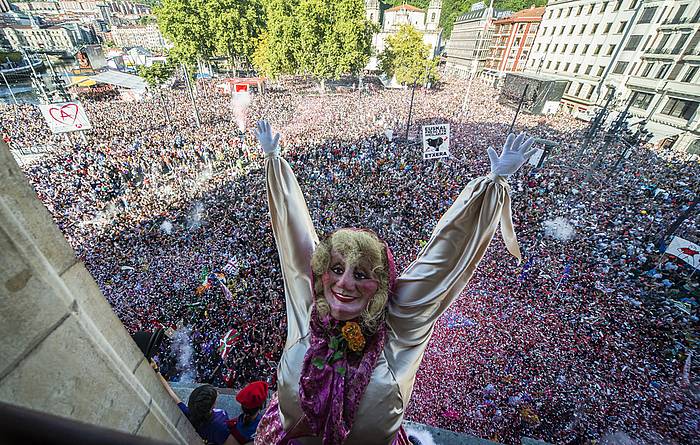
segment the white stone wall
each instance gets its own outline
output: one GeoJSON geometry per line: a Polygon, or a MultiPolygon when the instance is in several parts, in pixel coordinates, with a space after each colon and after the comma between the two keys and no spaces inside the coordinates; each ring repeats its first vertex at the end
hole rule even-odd
{"type": "Polygon", "coordinates": [[[144,357],[112,310],[84,265],[76,259],[72,250],[17,166],[6,143],[0,142],[0,267],[0,400],[7,403],[133,434],[180,444],[202,444],[201,440],[164,388],[144,357]]]}

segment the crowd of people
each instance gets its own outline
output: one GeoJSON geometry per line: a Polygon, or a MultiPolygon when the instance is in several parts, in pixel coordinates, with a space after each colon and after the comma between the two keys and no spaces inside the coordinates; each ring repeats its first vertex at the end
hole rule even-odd
{"type": "MultiPolygon", "coordinates": [[[[271,86],[264,94],[255,94],[245,114],[232,112],[231,99],[203,80],[196,85],[196,102],[202,126],[197,127],[188,95],[178,89],[139,102],[83,101],[94,128],[82,136],[51,136],[35,106],[0,106],[0,131],[11,147],[48,146],[45,156],[23,166],[27,177],[129,331],[168,329],[171,335],[157,360],[169,379],[189,379],[240,388],[253,380],[266,380],[272,384],[286,333],[282,282],[268,214],[262,156],[250,129],[263,116],[282,132],[281,151],[295,171],[319,235],[341,227],[369,227],[390,244],[400,271],[416,257],[436,222],[470,179],[488,173],[487,146],[501,147],[515,111],[498,103],[498,92],[483,83],[448,80],[434,89],[416,91],[411,137],[426,123],[450,123],[450,158],[424,161],[419,141],[402,141],[410,95],[404,90],[352,91],[341,94],[300,94],[293,81],[271,86]]],[[[514,224],[525,262],[517,266],[497,236],[464,293],[438,322],[417,377],[412,400],[406,408],[407,419],[512,444],[524,435],[558,443],[591,443],[606,434],[619,431],[646,443],[691,443],[700,430],[700,407],[697,376],[698,277],[686,263],[659,251],[659,238],[699,194],[700,165],[690,155],[650,146],[640,148],[616,167],[622,148],[605,151],[598,169],[588,169],[603,147],[597,139],[584,154],[579,153],[588,126],[565,113],[547,117],[521,114],[514,129],[557,143],[539,168],[530,166],[511,179],[514,224]]],[[[675,233],[697,243],[697,211],[682,223],[675,233]]]]}

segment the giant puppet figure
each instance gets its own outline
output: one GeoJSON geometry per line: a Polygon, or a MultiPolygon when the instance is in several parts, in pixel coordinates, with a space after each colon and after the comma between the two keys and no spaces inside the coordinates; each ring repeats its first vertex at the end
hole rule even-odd
{"type": "Polygon", "coordinates": [[[401,424],[412,390],[416,374],[436,321],[465,287],[499,226],[509,253],[520,259],[519,247],[513,230],[507,177],[516,172],[536,150],[529,150],[534,140],[510,134],[500,156],[490,147],[491,174],[472,180],[442,217],[418,258],[397,276],[391,250],[373,231],[344,227],[322,240],[317,237],[303,196],[293,172],[278,150],[279,134],[274,135],[268,122],[260,121],[256,133],[265,155],[268,198],[273,230],[283,273],[288,326],[286,343],[278,368],[278,389],[258,427],[255,444],[382,445],[409,443],[401,424]]]}

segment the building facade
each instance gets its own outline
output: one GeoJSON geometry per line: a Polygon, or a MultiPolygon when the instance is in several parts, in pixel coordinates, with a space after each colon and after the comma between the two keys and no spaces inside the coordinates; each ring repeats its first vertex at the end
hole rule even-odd
{"type": "Polygon", "coordinates": [[[525,71],[531,74],[544,75],[568,81],[568,87],[561,101],[570,112],[590,114],[593,108],[604,103],[610,95],[613,108],[622,108],[632,100],[631,114],[648,119],[650,129],[654,135],[652,142],[663,142],[671,136],[679,148],[686,148],[694,144],[697,137],[697,76],[699,32],[698,17],[699,2],[691,0],[549,0],[525,71]]]}
{"type": "Polygon", "coordinates": [[[451,36],[445,50],[447,58],[445,69],[447,73],[466,78],[473,78],[483,71],[487,64],[491,42],[495,28],[493,21],[501,19],[511,15],[510,11],[501,10],[483,7],[483,3],[478,3],[472,6],[472,10],[462,15],[455,20],[451,36]]]}
{"type": "Polygon", "coordinates": [[[164,39],[157,26],[153,25],[146,26],[120,27],[112,27],[111,32],[111,36],[116,46],[124,48],[140,46],[155,51],[160,51],[172,45],[164,39]]]}
{"type": "Polygon", "coordinates": [[[397,32],[404,25],[411,25],[423,34],[423,42],[429,46],[431,57],[435,57],[439,53],[441,45],[442,30],[439,25],[442,8],[442,0],[431,0],[428,9],[424,10],[410,5],[404,4],[390,8],[382,12],[380,2],[375,0],[366,0],[365,5],[367,19],[380,26],[380,31],[373,36],[372,45],[372,56],[366,70],[378,70],[377,56],[385,50],[387,37],[397,32]]]}
{"type": "Polygon", "coordinates": [[[483,75],[498,77],[503,77],[506,72],[518,72],[524,71],[545,7],[533,7],[517,12],[509,17],[494,21],[494,32],[483,75]]]}
{"type": "Polygon", "coordinates": [[[655,24],[652,34],[644,36],[640,57],[637,63],[630,67],[626,83],[627,99],[631,104],[630,111],[631,115],[646,121],[646,126],[654,135],[652,141],[684,151],[688,150],[700,154],[700,43],[700,1],[682,1],[645,1],[642,16],[644,22],[649,21],[655,24]]]}
{"type": "Polygon", "coordinates": [[[6,27],[2,29],[11,48],[16,51],[24,50],[35,51],[42,51],[71,53],[75,51],[80,43],[76,35],[70,30],[60,26],[52,26],[45,28],[40,28],[36,26],[15,26],[11,27],[6,27]]]}

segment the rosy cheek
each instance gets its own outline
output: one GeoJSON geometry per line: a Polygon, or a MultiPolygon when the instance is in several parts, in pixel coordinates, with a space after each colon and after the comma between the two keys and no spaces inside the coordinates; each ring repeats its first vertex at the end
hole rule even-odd
{"type": "Polygon", "coordinates": [[[322,276],[321,279],[323,284],[325,285],[329,284],[330,280],[330,276],[329,272],[325,272],[322,276]]]}
{"type": "Polygon", "coordinates": [[[363,280],[357,284],[358,287],[363,294],[370,294],[373,296],[376,292],[377,291],[379,286],[377,282],[369,280],[363,280]]]}

